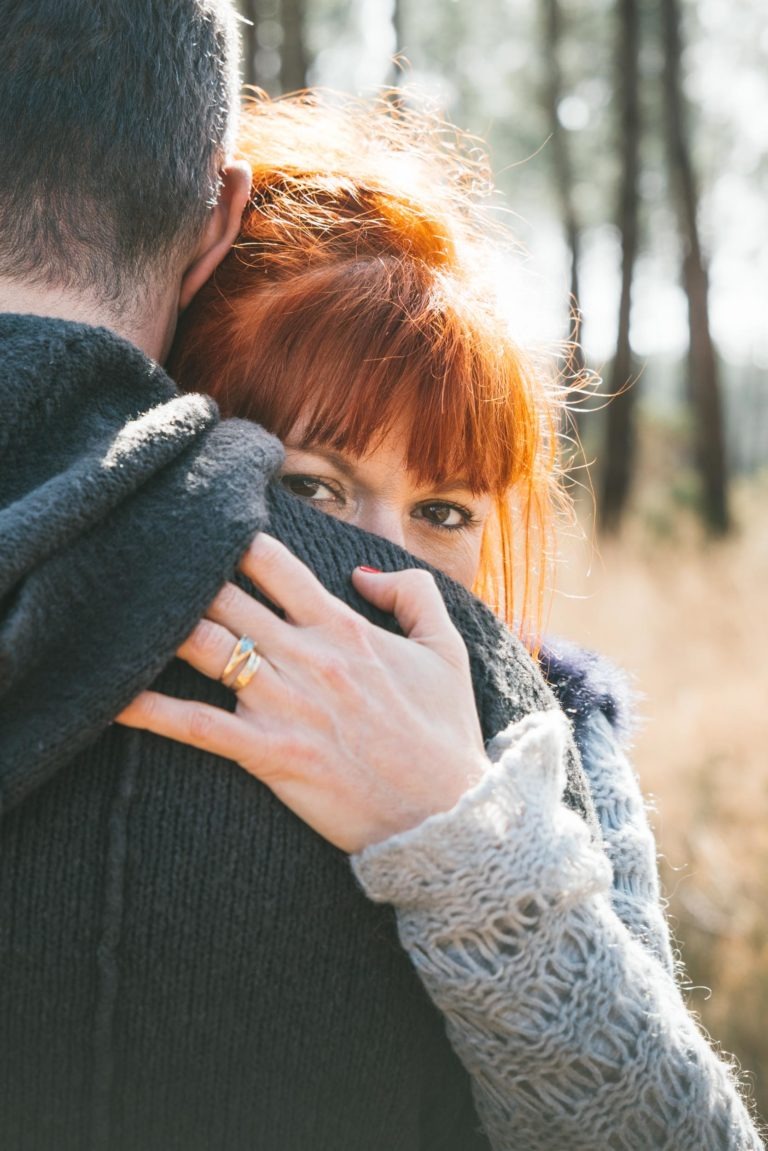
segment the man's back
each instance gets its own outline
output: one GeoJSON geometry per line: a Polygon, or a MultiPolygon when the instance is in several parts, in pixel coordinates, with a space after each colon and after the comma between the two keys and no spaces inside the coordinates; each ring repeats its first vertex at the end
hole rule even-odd
{"type": "MultiPolygon", "coordinates": [[[[356,886],[346,858],[308,829],[262,786],[237,768],[190,749],[114,728],[34,795],[6,815],[0,827],[1,958],[0,1025],[1,1139],[4,1148],[67,1151],[153,1151],[263,1148],[267,1151],[407,1151],[430,1147],[481,1148],[467,1077],[448,1047],[443,1025],[398,942],[391,909],[368,902],[356,886]]],[[[185,694],[193,687],[194,674],[177,663],[164,677],[164,687],[185,694]]]]}
{"type": "MultiPolygon", "coordinates": [[[[215,423],[176,419],[173,386],[149,361],[110,334],[52,320],[1,318],[2,387],[23,400],[11,410],[0,476],[0,510],[15,546],[3,551],[0,573],[5,582],[0,619],[0,970],[0,1145],[19,1151],[209,1149],[395,1149],[473,1146],[476,1123],[467,1076],[448,1046],[442,1022],[397,940],[392,910],[369,902],[356,885],[346,857],[311,831],[259,783],[233,765],[181,745],[113,726],[96,738],[105,708],[127,702],[127,667],[145,683],[172,630],[193,624],[196,612],[184,592],[190,581],[219,586],[238,536],[264,522],[263,492],[275,459],[257,428],[232,424],[218,440],[215,423]],[[237,446],[253,490],[241,490],[242,468],[228,487],[222,478],[237,446]],[[143,421],[142,410],[162,403],[168,418],[143,421]],[[139,423],[132,423],[113,396],[125,396],[139,423]],[[179,586],[169,556],[185,573],[179,586]]],[[[386,543],[349,531],[275,490],[272,527],[300,545],[337,590],[344,591],[360,548],[391,552],[386,543]]],[[[223,703],[231,693],[174,661],[160,680],[167,690],[223,703]]]]}

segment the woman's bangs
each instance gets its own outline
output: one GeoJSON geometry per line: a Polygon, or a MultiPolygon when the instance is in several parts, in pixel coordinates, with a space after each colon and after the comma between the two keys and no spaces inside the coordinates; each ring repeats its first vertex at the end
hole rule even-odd
{"type": "Polygon", "coordinates": [[[283,412],[298,413],[298,425],[280,430],[280,435],[298,436],[304,446],[315,444],[363,458],[391,434],[402,434],[404,463],[418,483],[428,486],[459,478],[476,493],[505,491],[527,468],[526,434],[521,437],[523,452],[518,451],[515,432],[515,397],[499,374],[510,370],[496,350],[478,346],[455,316],[440,315],[428,324],[404,315],[394,304],[385,315],[379,303],[375,325],[362,319],[339,323],[333,311],[326,313],[321,331],[311,325],[304,328],[301,342],[306,348],[294,358],[308,366],[302,377],[292,367],[282,400],[283,412]]]}

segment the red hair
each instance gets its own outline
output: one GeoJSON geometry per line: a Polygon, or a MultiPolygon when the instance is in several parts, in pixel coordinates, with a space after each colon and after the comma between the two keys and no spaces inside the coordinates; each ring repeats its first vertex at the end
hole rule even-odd
{"type": "Polygon", "coordinates": [[[495,507],[486,530],[475,591],[510,623],[515,613],[522,629],[538,633],[541,626],[550,540],[558,501],[557,434],[561,404],[556,385],[512,340],[497,293],[486,274],[498,239],[483,213],[489,185],[484,161],[469,154],[465,140],[428,117],[387,104],[349,101],[331,107],[306,94],[273,101],[257,97],[242,117],[240,152],[253,166],[252,194],[239,241],[182,318],[170,369],[183,387],[212,394],[225,414],[256,420],[283,439],[301,421],[304,442],[364,455],[404,416],[411,431],[404,446],[406,465],[420,484],[462,476],[476,493],[492,493],[495,507]]]}

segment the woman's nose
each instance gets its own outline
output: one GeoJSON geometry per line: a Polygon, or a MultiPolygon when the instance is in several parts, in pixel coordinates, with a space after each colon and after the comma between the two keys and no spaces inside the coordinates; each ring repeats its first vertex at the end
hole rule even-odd
{"type": "Polygon", "coordinates": [[[401,510],[395,506],[380,500],[373,499],[361,502],[352,521],[355,525],[373,534],[380,536],[401,547],[407,547],[406,538],[401,510]]]}

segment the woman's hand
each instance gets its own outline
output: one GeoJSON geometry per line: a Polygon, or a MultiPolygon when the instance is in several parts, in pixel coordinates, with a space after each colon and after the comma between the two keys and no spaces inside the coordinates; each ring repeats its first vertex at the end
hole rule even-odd
{"type": "Polygon", "coordinates": [[[308,569],[275,539],[260,533],[244,557],[239,569],[286,615],[284,620],[234,585],[227,583],[177,654],[209,677],[220,678],[241,635],[255,640],[263,660],[254,678],[238,692],[235,712],[145,691],[117,718],[120,723],[146,729],[234,760],[269,786],[282,801],[326,839],[350,853],[421,823],[427,816],[452,807],[467,788],[477,782],[487,765],[464,644],[451,622],[431,575],[419,570],[377,574],[358,567],[351,576],[356,590],[378,608],[395,616],[405,636],[395,636],[370,623],[325,590],[308,569]]]}

